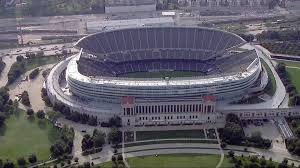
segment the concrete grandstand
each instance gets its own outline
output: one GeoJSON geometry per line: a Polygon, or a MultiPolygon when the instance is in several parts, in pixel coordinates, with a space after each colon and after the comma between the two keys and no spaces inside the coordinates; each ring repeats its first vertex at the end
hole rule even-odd
{"type": "MultiPolygon", "coordinates": [[[[214,114],[216,101],[248,94],[260,76],[262,68],[255,48],[247,50],[240,48],[244,45],[249,45],[241,38],[234,34],[214,29],[193,27],[138,27],[106,31],[85,37],[76,44],[77,48],[81,49],[80,53],[62,62],[54,67],[47,80],[48,94],[53,102],[58,101],[68,105],[72,110],[96,116],[101,120],[105,120],[114,115],[123,115],[126,119],[126,125],[136,125],[137,120],[135,114],[145,115],[151,112],[157,114],[168,112],[182,112],[193,113],[190,117],[182,116],[174,117],[174,122],[177,123],[176,119],[180,120],[192,118],[199,122],[212,122],[217,118],[214,114]],[[160,72],[198,72],[188,77],[176,76],[165,76],[161,78],[141,78],[127,77],[123,74],[135,73],[160,72]]],[[[138,125],[143,125],[146,123],[139,120],[138,125]]],[[[161,117],[155,116],[155,120],[161,117]]]]}

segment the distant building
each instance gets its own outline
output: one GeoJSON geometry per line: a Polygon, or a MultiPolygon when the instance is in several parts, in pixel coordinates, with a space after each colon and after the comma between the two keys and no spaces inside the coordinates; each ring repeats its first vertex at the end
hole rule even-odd
{"type": "Polygon", "coordinates": [[[115,13],[132,12],[136,12],[151,11],[155,11],[156,9],[156,0],[108,0],[110,1],[106,1],[105,8],[105,13],[115,13]]]}
{"type": "Polygon", "coordinates": [[[118,20],[98,21],[93,21],[87,22],[87,32],[90,33],[95,33],[101,31],[116,29],[125,28],[135,27],[152,26],[170,26],[174,25],[174,19],[171,17],[160,17],[156,18],[138,19],[118,20]]]}
{"type": "MultiPolygon", "coordinates": [[[[186,7],[196,7],[205,8],[224,7],[268,7],[269,1],[270,0],[176,0],[175,2],[179,4],[179,6],[186,7]]],[[[158,2],[163,4],[163,0],[159,0],[158,2]]],[[[282,0],[280,1],[284,1],[286,0],[282,0]]]]}

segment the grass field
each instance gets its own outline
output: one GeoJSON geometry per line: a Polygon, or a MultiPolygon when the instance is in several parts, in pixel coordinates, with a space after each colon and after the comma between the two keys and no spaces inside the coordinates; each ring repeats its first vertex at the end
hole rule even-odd
{"type": "Polygon", "coordinates": [[[39,57],[28,59],[25,60],[25,72],[29,71],[43,65],[51,64],[56,63],[60,60],[55,56],[42,56],[44,57],[39,57]]]}
{"type": "Polygon", "coordinates": [[[27,158],[31,154],[36,154],[39,161],[42,160],[48,160],[50,155],[50,147],[53,142],[57,139],[59,135],[58,131],[54,128],[52,124],[46,120],[40,120],[36,118],[33,120],[28,119],[25,112],[21,112],[17,115],[11,115],[9,119],[6,120],[6,124],[0,131],[0,158],[4,160],[9,159],[15,161],[18,157],[22,157],[27,158]]]}
{"type": "Polygon", "coordinates": [[[270,68],[266,62],[262,59],[261,60],[262,64],[265,68],[267,72],[269,79],[268,78],[268,83],[264,90],[268,95],[273,96],[275,94],[276,90],[276,81],[274,76],[270,68]]]}
{"type": "Polygon", "coordinates": [[[285,64],[286,66],[299,67],[300,69],[300,62],[290,61],[279,60],[276,62],[281,62],[285,64]]]}
{"type": "MultiPolygon", "coordinates": [[[[216,167],[220,159],[220,155],[211,155],[189,154],[169,154],[167,155],[158,155],[157,157],[153,156],[136,157],[132,158],[128,158],[128,164],[129,164],[131,168],[197,168],[201,167],[206,168],[211,168],[216,167]]],[[[233,167],[232,163],[230,163],[230,161],[226,156],[223,163],[221,167],[224,168],[229,168],[233,167]]],[[[113,163],[112,162],[108,162],[101,165],[101,168],[111,168],[113,163]]]]}
{"type": "Polygon", "coordinates": [[[118,76],[120,77],[137,78],[155,78],[172,77],[186,77],[199,76],[203,76],[203,74],[199,72],[183,71],[161,71],[159,72],[138,72],[128,73],[120,75],[118,76]]]}
{"type": "Polygon", "coordinates": [[[288,73],[289,78],[294,86],[296,87],[297,93],[300,93],[300,62],[288,61],[277,61],[279,62],[283,62],[286,66],[286,70],[288,73]]]}
{"type": "Polygon", "coordinates": [[[168,131],[137,131],[136,133],[136,137],[137,141],[146,140],[161,139],[165,139],[182,138],[205,138],[204,130],[170,130],[168,131]]]}
{"type": "Polygon", "coordinates": [[[300,93],[300,69],[292,68],[286,68],[286,69],[288,73],[288,75],[291,80],[292,84],[296,87],[297,93],[300,93]]]}

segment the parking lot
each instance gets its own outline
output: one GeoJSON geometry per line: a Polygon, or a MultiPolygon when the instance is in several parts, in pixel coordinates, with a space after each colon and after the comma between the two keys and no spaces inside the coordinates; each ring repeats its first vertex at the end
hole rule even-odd
{"type": "Polygon", "coordinates": [[[282,138],[280,133],[277,127],[272,120],[265,122],[261,120],[262,121],[254,121],[253,123],[249,124],[249,123],[245,126],[243,127],[246,136],[251,136],[251,134],[255,132],[259,132],[262,134],[262,138],[279,141],[282,141],[282,138]]]}

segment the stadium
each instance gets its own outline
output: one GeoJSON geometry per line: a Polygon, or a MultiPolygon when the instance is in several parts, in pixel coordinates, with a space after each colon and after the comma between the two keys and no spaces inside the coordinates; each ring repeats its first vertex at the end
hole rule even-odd
{"type": "Polygon", "coordinates": [[[117,103],[119,106],[119,110],[112,110],[121,113],[125,97],[125,103],[131,102],[131,104],[156,103],[157,104],[166,102],[171,103],[200,101],[204,96],[213,96],[215,100],[224,100],[229,99],[247,94],[256,85],[262,70],[261,64],[255,49],[246,49],[242,47],[249,44],[237,35],[227,32],[210,28],[192,27],[140,27],[138,28],[126,28],[100,32],[83,38],[76,43],[75,47],[80,48],[80,53],[72,57],[68,58],[68,61],[56,66],[52,71],[48,79],[47,85],[50,97],[66,104],[76,104],[80,110],[93,107],[90,105],[78,105],[78,101],[85,102],[101,102],[100,109],[94,108],[92,113],[98,115],[101,110],[105,109],[103,104],[112,104],[108,109],[112,109],[117,103]],[[52,80],[58,80],[59,88],[49,87],[50,82],[56,83],[52,80]],[[55,76],[55,73],[59,73],[57,79],[50,76],[55,76]],[[128,101],[128,97],[135,99],[128,101]],[[63,93],[60,89],[64,86],[63,93]],[[69,103],[73,101],[77,103],[69,103]]]}

